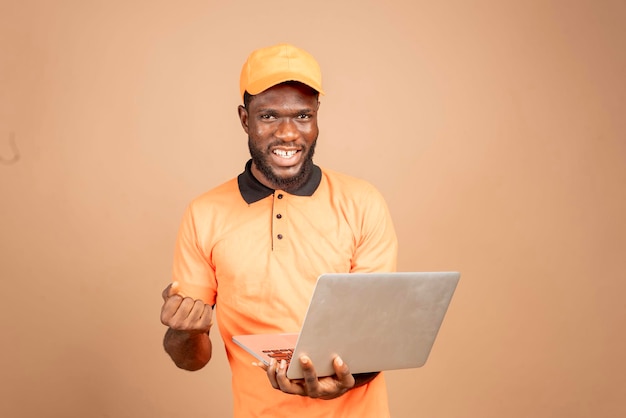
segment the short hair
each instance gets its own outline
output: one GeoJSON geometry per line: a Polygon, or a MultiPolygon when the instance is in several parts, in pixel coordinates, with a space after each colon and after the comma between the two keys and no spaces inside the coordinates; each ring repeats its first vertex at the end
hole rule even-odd
{"type": "Polygon", "coordinates": [[[248,91],[246,91],[244,92],[243,101],[244,107],[247,108],[249,107],[250,102],[254,96],[248,93],[248,91]]]}

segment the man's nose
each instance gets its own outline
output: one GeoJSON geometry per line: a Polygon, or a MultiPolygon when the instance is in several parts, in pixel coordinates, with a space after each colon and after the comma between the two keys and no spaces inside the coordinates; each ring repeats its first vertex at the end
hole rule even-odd
{"type": "Polygon", "coordinates": [[[290,118],[283,118],[280,122],[277,130],[275,134],[276,137],[284,141],[293,141],[298,138],[299,134],[297,127],[294,121],[290,118]]]}

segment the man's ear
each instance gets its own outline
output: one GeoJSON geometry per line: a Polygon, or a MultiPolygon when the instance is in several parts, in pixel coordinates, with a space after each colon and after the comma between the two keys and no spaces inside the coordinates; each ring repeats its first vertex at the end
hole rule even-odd
{"type": "Polygon", "coordinates": [[[238,113],[241,124],[245,132],[248,134],[248,117],[249,117],[247,109],[242,105],[238,105],[238,113]]]}

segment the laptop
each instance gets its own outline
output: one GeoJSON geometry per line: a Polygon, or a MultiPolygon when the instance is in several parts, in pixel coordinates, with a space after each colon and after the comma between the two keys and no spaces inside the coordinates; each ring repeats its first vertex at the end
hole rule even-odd
{"type": "MultiPolygon", "coordinates": [[[[234,342],[268,366],[271,358],[290,360],[306,355],[310,358],[319,377],[334,375],[332,361],[339,354],[353,374],[397,369],[416,368],[424,365],[429,355],[460,277],[459,272],[395,272],[391,273],[333,273],[321,274],[318,278],[299,334],[236,335],[232,337],[234,342]]],[[[287,377],[291,379],[303,379],[300,362],[295,360],[288,365],[287,377]]]]}

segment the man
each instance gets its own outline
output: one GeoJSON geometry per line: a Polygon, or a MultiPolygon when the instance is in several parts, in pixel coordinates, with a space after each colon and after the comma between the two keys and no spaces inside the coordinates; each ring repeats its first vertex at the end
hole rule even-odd
{"type": "Polygon", "coordinates": [[[232,342],[231,336],[241,334],[299,332],[317,276],[324,272],[371,272],[394,271],[396,267],[397,240],[387,206],[378,191],[369,183],[314,165],[312,161],[319,130],[317,118],[322,91],[320,67],[310,54],[291,45],[282,44],[253,51],[242,68],[240,90],[244,104],[237,108],[241,124],[247,135],[251,157],[242,174],[193,200],[183,217],[175,250],[172,284],[164,290],[161,320],[168,328],[164,340],[164,348],[179,368],[197,371],[210,361],[212,344],[209,334],[214,306],[219,313],[219,327],[231,366],[235,417],[389,417],[384,375],[377,373],[353,375],[340,357],[334,359],[335,376],[317,378],[314,365],[307,357],[291,360],[301,362],[305,377],[301,380],[288,380],[284,361],[259,367],[251,356],[232,342]]]}

